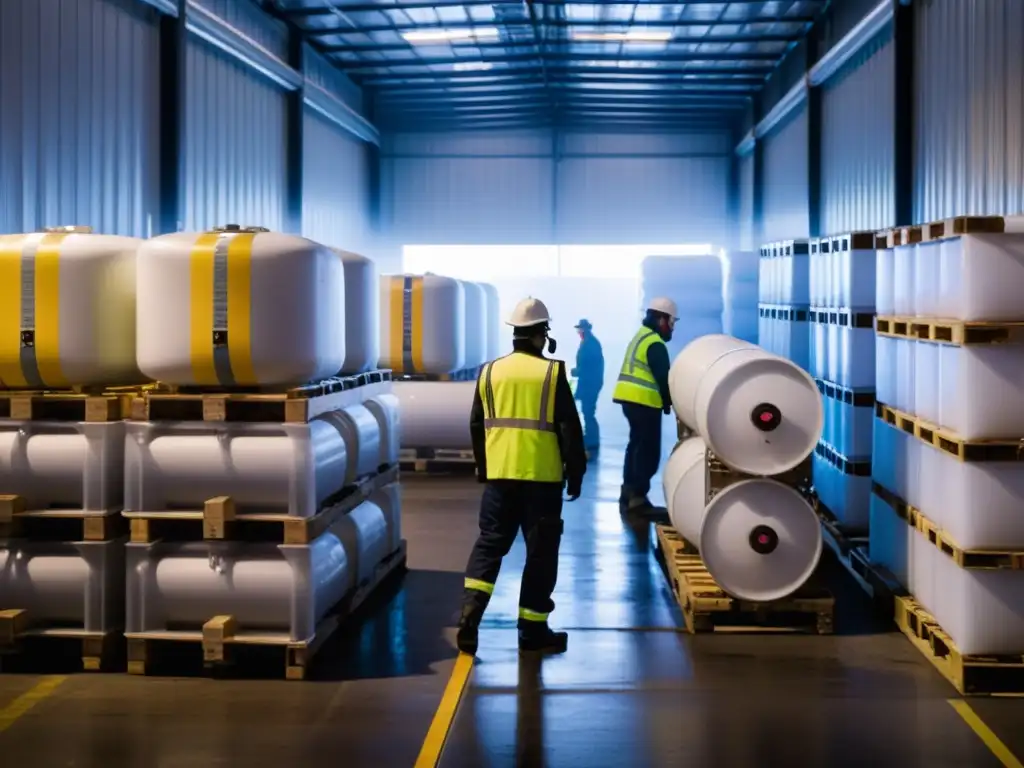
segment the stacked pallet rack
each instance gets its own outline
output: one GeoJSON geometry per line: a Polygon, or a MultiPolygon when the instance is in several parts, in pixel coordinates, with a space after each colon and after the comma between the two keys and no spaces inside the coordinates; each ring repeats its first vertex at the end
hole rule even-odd
{"type": "Polygon", "coordinates": [[[316,653],[346,619],[391,573],[405,568],[405,542],[401,539],[396,400],[394,419],[384,414],[383,394],[392,400],[390,371],[375,371],[281,391],[211,391],[162,388],[133,399],[127,430],[125,518],[130,522],[131,539],[127,547],[127,645],[129,673],[142,674],[160,670],[160,662],[181,649],[214,670],[242,661],[245,653],[279,653],[287,679],[304,679],[316,653]]]}
{"type": "MultiPolygon", "coordinates": [[[[476,468],[474,456],[471,449],[436,448],[422,447],[402,448],[400,460],[401,469],[408,472],[434,474],[461,474],[474,473],[476,468]]],[[[482,366],[477,366],[446,374],[395,374],[395,381],[406,382],[476,382],[482,366]]],[[[464,417],[467,428],[466,433],[468,438],[468,426],[470,414],[467,410],[464,417]]]]}
{"type": "Polygon", "coordinates": [[[124,617],[125,524],[121,516],[123,489],[124,416],[135,389],[86,390],[0,392],[0,436],[8,459],[0,465],[0,614],[0,658],[16,662],[45,654],[44,664],[80,656],[85,671],[109,670],[121,654],[124,617]]]}
{"type": "Polygon", "coordinates": [[[895,618],[898,626],[962,694],[1024,694],[1024,496],[1024,290],[1019,256],[1024,239],[1021,219],[959,218],[891,232],[878,264],[888,261],[892,268],[879,275],[880,295],[894,296],[875,321],[879,349],[870,540],[870,559],[893,575],[906,591],[896,595],[895,618]]]}
{"type": "Polygon", "coordinates": [[[809,306],[810,302],[809,273],[810,242],[806,240],[789,240],[762,245],[760,249],[758,328],[759,344],[768,351],[791,360],[806,370],[810,368],[809,351],[809,306]]]}

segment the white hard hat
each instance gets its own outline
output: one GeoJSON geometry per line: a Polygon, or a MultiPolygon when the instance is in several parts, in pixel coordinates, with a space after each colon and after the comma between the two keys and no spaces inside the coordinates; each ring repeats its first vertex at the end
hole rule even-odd
{"type": "Polygon", "coordinates": [[[548,310],[544,303],[531,297],[520,301],[516,306],[506,322],[509,325],[518,328],[527,327],[550,322],[548,310]]]}
{"type": "Polygon", "coordinates": [[[653,298],[646,309],[657,311],[667,315],[674,320],[677,319],[677,307],[674,301],[668,298],[663,297],[653,298]]]}

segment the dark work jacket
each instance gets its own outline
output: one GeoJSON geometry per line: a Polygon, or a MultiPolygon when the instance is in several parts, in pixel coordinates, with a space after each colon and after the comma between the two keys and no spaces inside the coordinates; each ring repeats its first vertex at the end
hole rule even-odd
{"type": "MultiPolygon", "coordinates": [[[[647,350],[647,363],[660,391],[664,408],[670,408],[672,404],[668,381],[670,365],[670,360],[667,348],[664,344],[653,344],[647,350]]],[[[643,326],[655,331],[655,321],[644,321],[643,326]]],[[[622,403],[621,399],[613,402],[622,403]]]]}
{"type": "Polygon", "coordinates": [[[602,389],[604,376],[604,359],[601,344],[592,334],[587,333],[581,341],[577,354],[576,361],[575,375],[578,379],[576,390],[576,398],[580,400],[596,399],[602,389]]]}
{"type": "MultiPolygon", "coordinates": [[[[587,461],[583,441],[583,433],[573,396],[563,363],[560,367],[556,384],[554,416],[560,451],[564,465],[566,478],[581,480],[585,474],[587,461]]],[[[485,411],[478,384],[475,391],[470,420],[470,430],[478,480],[486,483],[485,431],[484,427],[485,411]]],[[[515,351],[543,358],[543,354],[534,347],[530,341],[516,339],[513,343],[515,351]]]]}

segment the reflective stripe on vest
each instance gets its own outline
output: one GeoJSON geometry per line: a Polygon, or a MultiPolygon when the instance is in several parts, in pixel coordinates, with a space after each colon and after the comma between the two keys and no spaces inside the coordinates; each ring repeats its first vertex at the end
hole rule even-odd
{"type": "Polygon", "coordinates": [[[481,372],[478,385],[485,412],[485,449],[488,480],[506,479],[545,482],[559,482],[563,479],[562,462],[554,420],[554,402],[560,363],[521,353],[515,353],[487,364],[481,372]]]}
{"type": "Polygon", "coordinates": [[[647,361],[647,351],[656,344],[665,344],[656,331],[643,327],[634,337],[627,349],[613,395],[614,400],[639,404],[661,409],[663,403],[660,390],[647,361]]]}

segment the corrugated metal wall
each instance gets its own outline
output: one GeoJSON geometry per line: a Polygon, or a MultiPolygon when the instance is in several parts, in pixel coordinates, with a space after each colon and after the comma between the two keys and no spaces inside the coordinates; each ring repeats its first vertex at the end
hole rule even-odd
{"type": "Polygon", "coordinates": [[[68,224],[90,225],[100,232],[145,236],[157,206],[158,123],[157,14],[136,0],[0,0],[0,232],[32,231],[41,227],[68,224]]]}
{"type": "Polygon", "coordinates": [[[463,134],[409,134],[389,137],[383,149],[382,218],[396,242],[449,244],[552,243],[723,242],[728,232],[728,185],[729,139],[727,135],[660,135],[570,134],[556,137],[544,131],[463,134]]]}
{"type": "Polygon", "coordinates": [[[751,251],[757,248],[760,244],[755,241],[759,238],[755,232],[754,211],[755,176],[754,171],[754,154],[752,152],[738,159],[739,204],[738,208],[739,230],[739,241],[738,246],[740,251],[751,251]]]}
{"type": "Polygon", "coordinates": [[[823,233],[836,234],[852,231],[878,229],[895,225],[894,170],[894,50],[891,25],[887,31],[861,52],[827,83],[822,92],[821,226],[823,233]]]}
{"type": "Polygon", "coordinates": [[[304,119],[305,153],[303,174],[304,198],[302,228],[304,236],[332,246],[355,252],[366,252],[370,245],[370,158],[367,146],[307,108],[304,119]]]}
{"type": "Polygon", "coordinates": [[[1019,213],[1024,209],[1024,3],[1017,0],[928,0],[917,4],[915,76],[917,80],[916,127],[915,220],[922,222],[958,215],[991,215],[1019,213]]]}
{"type": "Polygon", "coordinates": [[[809,236],[808,193],[808,113],[805,104],[796,109],[764,139],[763,216],[764,220],[762,238],[766,242],[778,240],[805,238],[809,236]]]}

